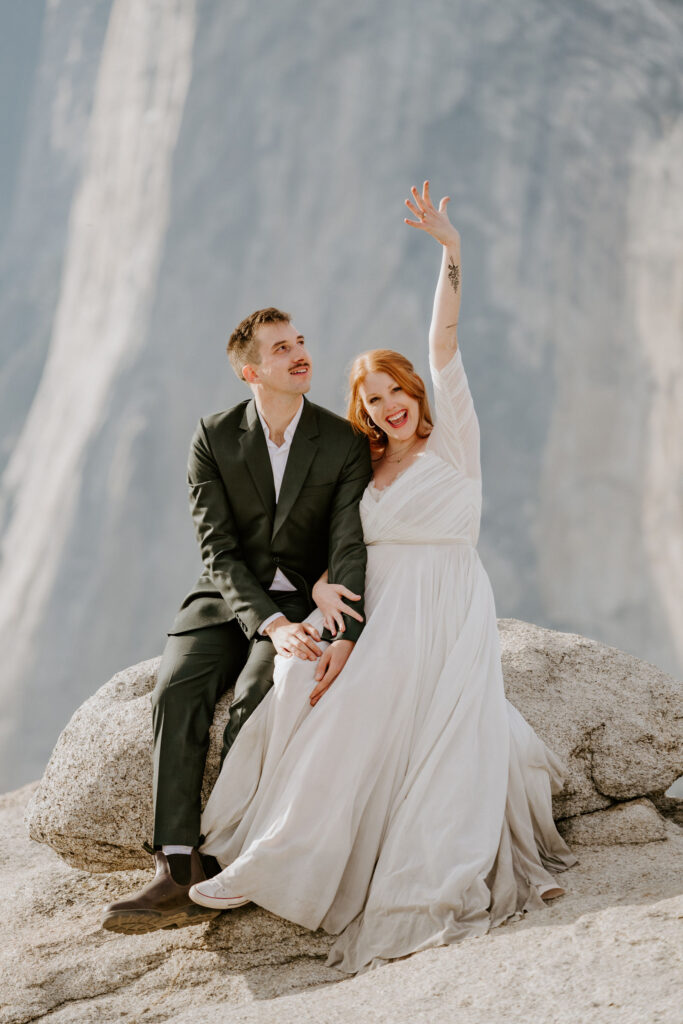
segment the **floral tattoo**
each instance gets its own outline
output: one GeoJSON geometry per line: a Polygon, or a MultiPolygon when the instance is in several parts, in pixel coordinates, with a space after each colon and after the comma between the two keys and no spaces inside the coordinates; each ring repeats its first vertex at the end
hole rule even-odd
{"type": "Polygon", "coordinates": [[[460,268],[451,259],[448,269],[448,273],[449,279],[453,287],[455,293],[457,294],[458,292],[460,273],[460,268]]]}

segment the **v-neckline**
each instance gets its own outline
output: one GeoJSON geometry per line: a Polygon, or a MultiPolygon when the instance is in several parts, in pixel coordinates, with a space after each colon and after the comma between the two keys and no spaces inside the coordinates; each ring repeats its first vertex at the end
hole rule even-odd
{"type": "Polygon", "coordinates": [[[368,489],[372,488],[377,496],[377,502],[383,494],[390,489],[414,467],[424,455],[428,454],[428,449],[426,448],[417,454],[409,466],[395,476],[390,483],[382,488],[377,488],[372,480],[368,483],[368,489]]]}

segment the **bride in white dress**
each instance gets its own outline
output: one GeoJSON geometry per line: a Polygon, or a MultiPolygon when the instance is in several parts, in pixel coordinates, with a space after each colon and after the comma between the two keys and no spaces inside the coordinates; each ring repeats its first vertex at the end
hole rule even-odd
{"type": "MultiPolygon", "coordinates": [[[[224,910],[250,901],[310,929],[322,928],[336,936],[326,963],[353,974],[399,956],[481,934],[565,891],[553,877],[578,861],[555,828],[550,795],[562,789],[565,767],[505,697],[493,591],[477,550],[482,500],[479,429],[455,331],[460,305],[460,237],[446,214],[446,198],[436,210],[425,187],[406,202],[416,219],[407,223],[434,236],[444,246],[435,300],[428,355],[435,394],[435,426],[422,416],[427,400],[419,400],[421,382],[397,353],[382,351],[359,356],[352,372],[351,420],[361,423],[382,452],[359,506],[368,553],[365,593],[366,625],[336,681],[328,687],[314,679],[317,664],[305,660],[276,657],[274,685],[233,743],[202,817],[203,853],[213,854],[226,867],[189,891],[196,902],[224,910]],[[401,388],[397,378],[417,380],[417,388],[401,388]],[[377,366],[396,366],[396,378],[377,366]]],[[[321,629],[325,616],[317,609],[308,620],[321,629]]]]}

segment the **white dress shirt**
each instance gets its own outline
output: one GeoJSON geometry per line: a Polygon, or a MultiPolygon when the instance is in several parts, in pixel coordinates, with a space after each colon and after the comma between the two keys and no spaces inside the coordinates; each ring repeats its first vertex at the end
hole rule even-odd
{"type": "MultiPolygon", "coordinates": [[[[304,401],[302,396],[300,407],[284,431],[284,440],[282,445],[278,446],[271,440],[268,426],[257,405],[257,410],[263,429],[266,441],[273,474],[276,500],[277,503],[293,437],[303,411],[304,401]]],[[[297,590],[278,567],[269,589],[284,592],[292,592],[297,590]]],[[[282,612],[278,612],[264,620],[259,628],[258,632],[263,633],[266,626],[280,616],[282,612]]]]}

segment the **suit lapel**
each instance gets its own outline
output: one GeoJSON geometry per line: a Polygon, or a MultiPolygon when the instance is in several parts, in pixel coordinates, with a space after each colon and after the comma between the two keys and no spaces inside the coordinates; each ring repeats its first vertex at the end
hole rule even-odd
{"type": "Polygon", "coordinates": [[[298,496],[313,460],[318,450],[318,445],[315,439],[318,435],[317,415],[309,402],[304,398],[304,408],[292,440],[276,509],[272,536],[273,540],[287,518],[298,496]]]}
{"type": "Polygon", "coordinates": [[[272,522],[275,511],[275,492],[272,468],[265,438],[256,407],[255,401],[253,398],[247,405],[240,426],[241,433],[240,444],[242,454],[267,513],[272,522]]]}

